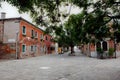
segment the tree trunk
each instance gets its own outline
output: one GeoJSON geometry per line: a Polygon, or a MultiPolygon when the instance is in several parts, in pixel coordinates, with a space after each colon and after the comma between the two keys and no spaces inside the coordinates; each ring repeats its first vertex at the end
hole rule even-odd
{"type": "Polygon", "coordinates": [[[71,47],[71,53],[69,55],[71,56],[75,56],[74,50],[74,46],[73,45],[69,46],[71,47]]]}
{"type": "Polygon", "coordinates": [[[74,46],[71,46],[71,54],[75,53],[74,52],[74,46]]]}

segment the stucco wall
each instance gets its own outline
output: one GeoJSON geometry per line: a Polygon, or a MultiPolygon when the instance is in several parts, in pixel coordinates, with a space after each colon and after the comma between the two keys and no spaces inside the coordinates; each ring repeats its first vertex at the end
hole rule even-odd
{"type": "Polygon", "coordinates": [[[3,36],[4,40],[3,38],[3,43],[15,43],[16,39],[16,34],[19,30],[19,21],[17,20],[8,20],[10,21],[5,21],[4,24],[4,38],[3,36]]]}
{"type": "Polygon", "coordinates": [[[3,24],[1,20],[0,23],[0,42],[2,42],[2,41],[3,37],[2,39],[3,35],[3,24]]]}

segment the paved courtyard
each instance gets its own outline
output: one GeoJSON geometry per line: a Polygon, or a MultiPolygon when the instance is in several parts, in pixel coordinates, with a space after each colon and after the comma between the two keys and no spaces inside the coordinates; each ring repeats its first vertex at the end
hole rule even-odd
{"type": "Polygon", "coordinates": [[[4,61],[0,62],[0,80],[120,80],[120,58],[114,59],[108,59],[102,60],[94,58],[90,58],[78,53],[76,56],[69,56],[66,54],[60,55],[56,54],[48,55],[37,57],[35,57],[27,59],[16,60],[4,61]]]}

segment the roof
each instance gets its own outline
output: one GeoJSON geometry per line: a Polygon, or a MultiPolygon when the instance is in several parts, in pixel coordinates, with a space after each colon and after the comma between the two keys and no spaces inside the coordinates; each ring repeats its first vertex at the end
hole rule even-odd
{"type": "Polygon", "coordinates": [[[43,31],[44,33],[44,30],[43,30],[30,22],[25,19],[21,17],[17,17],[13,18],[10,18],[0,19],[0,21],[4,21],[11,20],[22,20],[32,25],[33,26],[34,26],[39,29],[43,31]]]}

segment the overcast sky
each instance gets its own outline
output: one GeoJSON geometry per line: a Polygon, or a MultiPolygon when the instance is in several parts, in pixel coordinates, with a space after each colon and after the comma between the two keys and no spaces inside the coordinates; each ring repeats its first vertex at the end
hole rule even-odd
{"type": "MultiPolygon", "coordinates": [[[[18,9],[17,8],[12,6],[6,2],[3,2],[1,8],[0,9],[0,13],[3,12],[7,13],[6,14],[6,18],[11,18],[18,17],[22,17],[27,20],[31,22],[32,22],[32,20],[29,16],[28,14],[19,14],[18,9]]],[[[0,15],[1,17],[1,13],[0,15]]]]}

